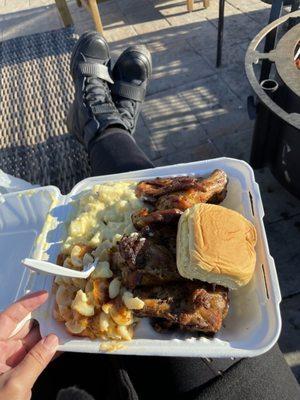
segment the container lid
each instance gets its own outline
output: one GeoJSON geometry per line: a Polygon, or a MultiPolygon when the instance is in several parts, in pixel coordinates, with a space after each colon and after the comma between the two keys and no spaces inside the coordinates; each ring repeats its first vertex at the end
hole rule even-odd
{"type": "Polygon", "coordinates": [[[2,260],[0,268],[0,310],[2,310],[18,298],[29,292],[31,287],[34,276],[30,271],[21,264],[21,260],[26,257],[38,256],[37,254],[33,254],[33,250],[45,223],[49,211],[54,201],[58,199],[60,195],[58,188],[50,186],[39,188],[1,195],[0,210],[0,259],[2,260]]]}

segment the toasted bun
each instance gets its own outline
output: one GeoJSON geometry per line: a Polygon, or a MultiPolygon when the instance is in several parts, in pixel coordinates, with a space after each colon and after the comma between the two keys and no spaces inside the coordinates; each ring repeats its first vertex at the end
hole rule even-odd
{"type": "Polygon", "coordinates": [[[232,289],[236,289],[247,284],[251,279],[254,272],[256,261],[256,255],[254,247],[256,243],[256,231],[254,226],[245,218],[237,212],[218,205],[204,204],[197,204],[183,213],[179,221],[177,237],[177,267],[181,276],[190,279],[196,279],[224,286],[232,289]]]}

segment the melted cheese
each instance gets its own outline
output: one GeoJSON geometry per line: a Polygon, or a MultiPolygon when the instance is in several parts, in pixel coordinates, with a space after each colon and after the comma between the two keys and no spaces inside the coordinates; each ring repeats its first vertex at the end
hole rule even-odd
{"type": "Polygon", "coordinates": [[[100,246],[103,242],[107,241],[113,245],[115,238],[119,239],[121,234],[129,234],[135,231],[131,219],[131,214],[135,211],[141,209],[143,206],[142,202],[135,196],[135,191],[136,183],[130,182],[112,182],[99,185],[96,185],[88,192],[81,197],[77,204],[77,211],[68,228],[68,235],[63,245],[63,252],[69,255],[71,249],[75,243],[82,243],[96,247],[100,246]]]}

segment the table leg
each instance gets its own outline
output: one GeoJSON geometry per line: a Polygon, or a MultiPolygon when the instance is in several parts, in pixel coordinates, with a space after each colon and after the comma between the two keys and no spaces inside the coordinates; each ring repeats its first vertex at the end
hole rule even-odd
{"type": "MultiPolygon", "coordinates": [[[[291,12],[297,11],[300,7],[300,0],[293,0],[292,3],[291,8],[291,12]]],[[[290,29],[295,26],[295,25],[299,23],[300,18],[292,18],[294,19],[290,19],[288,25],[288,29],[290,29]]]]}
{"type": "Polygon", "coordinates": [[[194,1],[195,0],[187,0],[187,9],[190,13],[191,12],[193,11],[194,1]]]}
{"type": "Polygon", "coordinates": [[[73,21],[67,5],[66,0],[55,0],[55,2],[61,17],[65,26],[68,26],[73,25],[73,21]]]}
{"type": "MultiPolygon", "coordinates": [[[[283,4],[284,0],[273,0],[268,23],[269,24],[271,23],[280,17],[282,12],[283,4]]],[[[274,49],[276,43],[277,33],[277,28],[276,28],[271,31],[270,31],[266,37],[264,50],[265,54],[274,49]]],[[[269,60],[265,59],[263,61],[262,59],[262,64],[260,76],[260,82],[264,80],[269,78],[271,67],[271,63],[269,60]]]]}
{"type": "Polygon", "coordinates": [[[225,4],[225,0],[219,0],[219,11],[218,26],[218,30],[217,49],[217,54],[216,67],[218,68],[221,66],[222,56],[223,36],[224,24],[224,14],[225,4]]]}
{"type": "Polygon", "coordinates": [[[292,2],[291,11],[292,12],[297,11],[300,7],[300,0],[295,0],[292,2]]]}
{"type": "Polygon", "coordinates": [[[97,2],[96,0],[88,0],[89,6],[94,23],[97,31],[101,33],[103,33],[103,28],[102,24],[98,7],[97,2]]]}

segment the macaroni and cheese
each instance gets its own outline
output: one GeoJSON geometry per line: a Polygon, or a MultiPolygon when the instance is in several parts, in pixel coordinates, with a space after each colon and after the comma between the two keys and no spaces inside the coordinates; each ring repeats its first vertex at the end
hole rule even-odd
{"type": "Polygon", "coordinates": [[[56,302],[54,312],[54,316],[57,321],[64,323],[67,330],[74,335],[113,340],[130,340],[133,335],[133,329],[138,320],[133,316],[133,310],[143,308],[143,301],[136,297],[122,287],[120,278],[115,276],[110,268],[109,257],[110,249],[121,239],[123,234],[131,234],[135,232],[131,219],[131,214],[143,207],[142,203],[135,195],[136,184],[132,182],[120,182],[116,183],[107,183],[95,186],[78,200],[76,215],[69,224],[67,237],[63,244],[61,253],[58,257],[58,264],[68,268],[79,270],[96,260],[97,264],[95,270],[88,279],[84,279],[60,277],[55,277],[56,302]]]}

